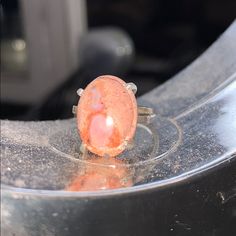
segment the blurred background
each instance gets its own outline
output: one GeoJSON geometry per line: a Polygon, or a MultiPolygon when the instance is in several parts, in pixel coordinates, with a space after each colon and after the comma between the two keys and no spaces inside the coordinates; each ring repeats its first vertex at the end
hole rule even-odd
{"type": "Polygon", "coordinates": [[[236,0],[194,0],[190,1],[184,0],[175,1],[171,0],[67,0],[36,1],[26,0],[1,0],[0,10],[1,30],[1,119],[24,120],[38,120],[59,119],[72,117],[71,107],[79,101],[75,91],[80,87],[84,87],[92,80],[102,74],[111,74],[119,76],[127,82],[133,81],[138,87],[138,97],[166,81],[190,63],[212,44],[234,19],[236,15],[236,0]]]}

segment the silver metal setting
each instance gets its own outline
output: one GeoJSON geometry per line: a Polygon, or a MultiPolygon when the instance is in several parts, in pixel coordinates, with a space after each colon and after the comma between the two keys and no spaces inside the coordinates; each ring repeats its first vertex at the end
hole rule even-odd
{"type": "Polygon", "coordinates": [[[77,95],[80,96],[81,96],[84,90],[81,88],[80,87],[77,91],[77,95]]]}
{"type": "Polygon", "coordinates": [[[126,86],[126,87],[129,91],[130,89],[135,95],[137,91],[137,87],[134,83],[130,82],[131,83],[127,83],[126,86]]]}
{"type": "Polygon", "coordinates": [[[77,106],[73,105],[72,108],[72,114],[76,115],[77,113],[77,106]]]}
{"type": "Polygon", "coordinates": [[[150,124],[152,122],[156,115],[153,110],[152,108],[140,106],[138,108],[138,123],[143,124],[150,124]]]}
{"type": "Polygon", "coordinates": [[[87,156],[88,150],[83,142],[82,142],[80,146],[80,152],[84,155],[82,157],[86,158],[85,157],[87,156]]]}
{"type": "Polygon", "coordinates": [[[129,150],[133,149],[135,142],[134,144],[134,139],[131,140],[126,143],[126,149],[129,150]]]}

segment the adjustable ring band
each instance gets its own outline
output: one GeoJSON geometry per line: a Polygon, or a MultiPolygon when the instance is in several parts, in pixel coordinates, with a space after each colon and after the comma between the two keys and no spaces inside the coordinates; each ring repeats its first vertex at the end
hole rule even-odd
{"type": "Polygon", "coordinates": [[[138,106],[138,123],[144,124],[148,124],[151,123],[155,116],[156,116],[152,108],[142,106],[138,106]]]}

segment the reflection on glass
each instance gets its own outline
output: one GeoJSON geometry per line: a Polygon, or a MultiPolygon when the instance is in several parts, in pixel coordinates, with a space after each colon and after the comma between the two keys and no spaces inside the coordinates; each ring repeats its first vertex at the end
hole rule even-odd
{"type": "Polygon", "coordinates": [[[94,191],[99,190],[114,189],[119,188],[128,187],[133,185],[132,180],[132,175],[129,169],[124,165],[123,161],[119,160],[114,157],[109,158],[103,157],[90,157],[87,163],[84,167],[84,171],[74,178],[70,184],[66,189],[68,191],[94,191]]]}

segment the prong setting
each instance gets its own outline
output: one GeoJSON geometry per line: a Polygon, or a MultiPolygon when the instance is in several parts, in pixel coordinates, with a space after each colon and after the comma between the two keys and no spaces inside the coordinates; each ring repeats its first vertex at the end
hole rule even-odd
{"type": "Polygon", "coordinates": [[[134,145],[134,139],[131,139],[131,140],[127,142],[126,149],[129,150],[133,149],[134,145]]]}
{"type": "Polygon", "coordinates": [[[72,108],[72,114],[76,115],[77,113],[77,106],[73,105],[72,108]]]}
{"type": "Polygon", "coordinates": [[[84,156],[87,152],[87,149],[84,143],[81,143],[80,147],[80,151],[84,156]]]}
{"type": "Polygon", "coordinates": [[[126,86],[127,89],[130,90],[135,94],[137,93],[137,87],[134,83],[130,82],[131,83],[127,83],[126,86]]]}
{"type": "Polygon", "coordinates": [[[84,90],[81,88],[80,87],[77,91],[77,95],[80,96],[81,96],[84,90]]]}

